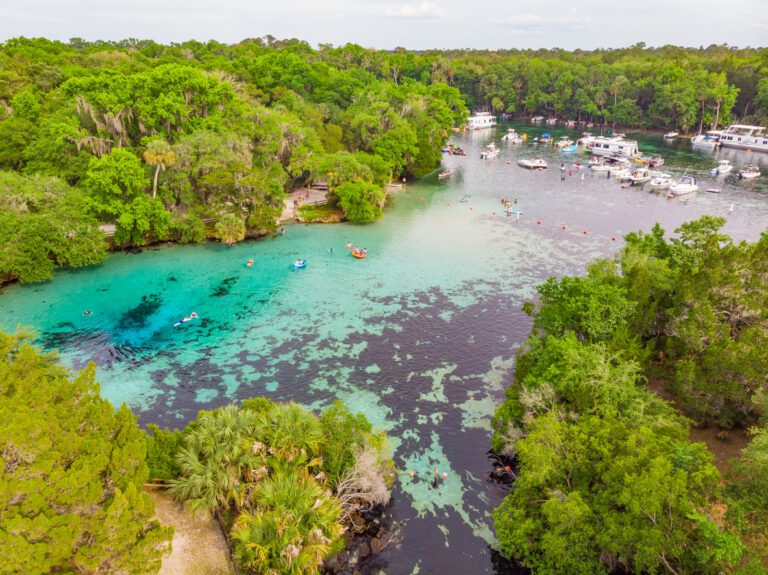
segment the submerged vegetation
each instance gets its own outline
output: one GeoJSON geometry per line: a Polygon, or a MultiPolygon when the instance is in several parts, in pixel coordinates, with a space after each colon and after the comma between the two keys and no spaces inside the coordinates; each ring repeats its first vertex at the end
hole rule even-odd
{"type": "Polygon", "coordinates": [[[518,358],[514,381],[494,419],[493,450],[518,460],[519,472],[514,489],[493,515],[502,550],[539,573],[655,573],[764,573],[768,477],[765,472],[768,383],[766,379],[768,234],[755,243],[736,244],[719,231],[725,220],[706,216],[677,229],[678,237],[667,240],[658,224],[650,234],[629,233],[625,248],[615,260],[601,260],[590,266],[587,277],[551,279],[539,287],[540,303],[525,306],[533,318],[533,331],[518,358]],[[704,445],[688,441],[689,421],[646,387],[650,378],[666,382],[686,416],[699,423],[725,428],[754,426],[755,437],[723,481],[704,445]]]}
{"type": "Polygon", "coordinates": [[[29,344],[28,336],[0,334],[0,412],[7,423],[0,432],[0,454],[3,472],[0,478],[0,536],[5,550],[0,561],[0,572],[50,573],[57,572],[106,573],[158,573],[162,556],[170,550],[171,529],[154,520],[154,503],[142,489],[147,481],[167,483],[172,494],[194,511],[217,513],[229,529],[233,553],[243,573],[313,574],[366,527],[371,515],[388,503],[394,475],[385,434],[374,430],[364,415],[351,413],[338,401],[318,416],[293,403],[281,404],[259,398],[201,413],[183,430],[166,430],[150,424],[148,434],[141,430],[125,404],[117,411],[100,396],[93,363],[72,379],[52,354],[43,354],[29,344]]]}

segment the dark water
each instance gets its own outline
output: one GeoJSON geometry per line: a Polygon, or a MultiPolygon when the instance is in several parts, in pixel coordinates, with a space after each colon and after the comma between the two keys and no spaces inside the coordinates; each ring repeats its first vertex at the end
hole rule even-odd
{"type": "MultiPolygon", "coordinates": [[[[6,288],[0,297],[0,323],[6,330],[20,324],[35,328],[44,346],[61,350],[63,359],[75,368],[96,360],[103,393],[114,403],[128,402],[143,422],[179,427],[195,417],[197,411],[255,395],[299,402],[316,410],[339,398],[389,432],[400,473],[388,519],[402,522],[402,541],[363,566],[369,573],[494,573],[490,512],[504,495],[504,489],[488,480],[489,420],[511,374],[515,351],[531,328],[519,306],[535,295],[535,286],[548,276],[581,272],[588,260],[616,252],[624,232],[650,229],[657,220],[668,230],[705,213],[727,217],[725,232],[738,239],[755,239],[768,225],[768,190],[764,181],[740,182],[731,176],[715,181],[707,175],[718,156],[693,152],[685,141],[666,145],[658,136],[637,134],[642,151],[666,156],[664,171],[679,175],[687,170],[702,178],[702,189],[717,186],[721,194],[700,192],[684,201],[670,201],[643,188],[622,189],[617,182],[571,168],[563,182],[559,177],[560,151],[551,147],[500,143],[506,125],[456,138],[469,156],[444,158],[455,174],[446,182],[437,182],[436,173],[393,197],[383,220],[371,225],[290,226],[285,236],[227,247],[214,244],[152,248],[140,254],[116,254],[99,268],[61,273],[50,284],[6,288]],[[544,155],[551,164],[546,172],[530,172],[515,165],[518,156],[544,155]],[[493,137],[503,150],[496,160],[480,161],[478,153],[493,137]],[[503,216],[500,198],[516,199],[521,218],[503,216]],[[368,249],[368,259],[356,261],[343,246],[349,241],[368,249]],[[308,259],[307,269],[293,271],[289,264],[298,258],[308,259]],[[194,310],[201,316],[176,328],[172,325],[194,310]],[[433,469],[449,474],[436,488],[432,486],[433,469]]],[[[760,163],[768,174],[768,155],[721,151],[736,164],[760,163]]],[[[531,135],[563,130],[516,125],[531,135]]]]}

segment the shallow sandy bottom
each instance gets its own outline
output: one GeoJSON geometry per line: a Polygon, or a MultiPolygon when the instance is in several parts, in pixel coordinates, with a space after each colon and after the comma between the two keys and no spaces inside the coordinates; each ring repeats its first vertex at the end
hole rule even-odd
{"type": "Polygon", "coordinates": [[[148,488],[147,492],[153,497],[156,505],[156,516],[162,524],[172,526],[174,530],[171,555],[163,559],[160,575],[229,575],[230,571],[227,559],[227,548],[226,543],[214,519],[207,515],[194,516],[161,490],[148,488]]]}

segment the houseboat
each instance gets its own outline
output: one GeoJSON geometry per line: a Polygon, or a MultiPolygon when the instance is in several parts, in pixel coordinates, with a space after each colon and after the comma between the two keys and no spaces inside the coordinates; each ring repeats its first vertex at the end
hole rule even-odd
{"type": "Polygon", "coordinates": [[[593,155],[603,156],[619,154],[627,157],[631,157],[639,154],[637,142],[633,140],[629,140],[619,137],[609,137],[597,136],[589,139],[585,144],[586,149],[590,151],[593,155]]]}
{"type": "Polygon", "coordinates": [[[469,116],[466,128],[470,130],[475,130],[485,128],[491,128],[497,125],[497,120],[495,116],[488,112],[479,112],[469,116]]]}
{"type": "Polygon", "coordinates": [[[732,125],[725,128],[719,139],[720,146],[727,147],[745,149],[756,151],[768,152],[768,134],[765,127],[746,125],[732,125]]]}

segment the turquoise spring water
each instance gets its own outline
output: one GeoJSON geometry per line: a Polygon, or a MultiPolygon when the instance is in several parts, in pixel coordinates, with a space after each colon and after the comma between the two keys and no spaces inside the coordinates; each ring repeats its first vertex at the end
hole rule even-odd
{"type": "MultiPolygon", "coordinates": [[[[409,573],[457,572],[492,573],[490,511],[503,496],[503,489],[488,480],[489,419],[511,375],[514,354],[531,327],[519,306],[535,296],[535,286],[548,276],[580,272],[589,260],[616,252],[623,233],[661,223],[668,231],[703,214],[727,216],[726,232],[738,239],[755,239],[768,225],[768,188],[764,181],[740,182],[731,176],[714,181],[707,172],[723,156],[738,165],[758,162],[768,174],[767,156],[726,150],[713,154],[692,152],[686,141],[666,144],[656,136],[638,134],[642,150],[667,157],[663,171],[700,175],[702,189],[720,187],[720,194],[700,192],[684,201],[667,199],[642,188],[622,189],[617,182],[572,169],[561,182],[559,149],[501,143],[506,126],[456,137],[469,156],[443,158],[455,173],[447,182],[438,182],[435,173],[394,196],[382,220],[372,225],[288,225],[286,235],[227,247],[216,244],[153,247],[138,254],[117,253],[99,268],[59,273],[53,281],[42,285],[6,287],[0,296],[0,326],[8,330],[20,325],[33,327],[42,345],[59,350],[64,361],[77,369],[93,359],[98,365],[102,391],[114,404],[127,403],[146,422],[181,427],[201,410],[257,395],[298,402],[317,410],[338,398],[390,433],[400,476],[388,518],[403,523],[402,542],[363,565],[366,572],[409,573]],[[551,165],[546,172],[530,172],[515,165],[519,156],[544,155],[551,165]],[[499,158],[481,161],[478,152],[493,138],[502,149],[499,158]],[[520,219],[503,215],[501,197],[516,198],[520,219]],[[369,250],[367,260],[352,259],[344,245],[349,241],[369,250]],[[431,481],[434,467],[449,476],[435,488],[431,481]],[[175,328],[173,324],[194,310],[200,317],[175,328]],[[299,257],[308,260],[307,269],[293,270],[290,264],[299,257]]],[[[531,135],[566,132],[515,124],[531,135]]]]}

